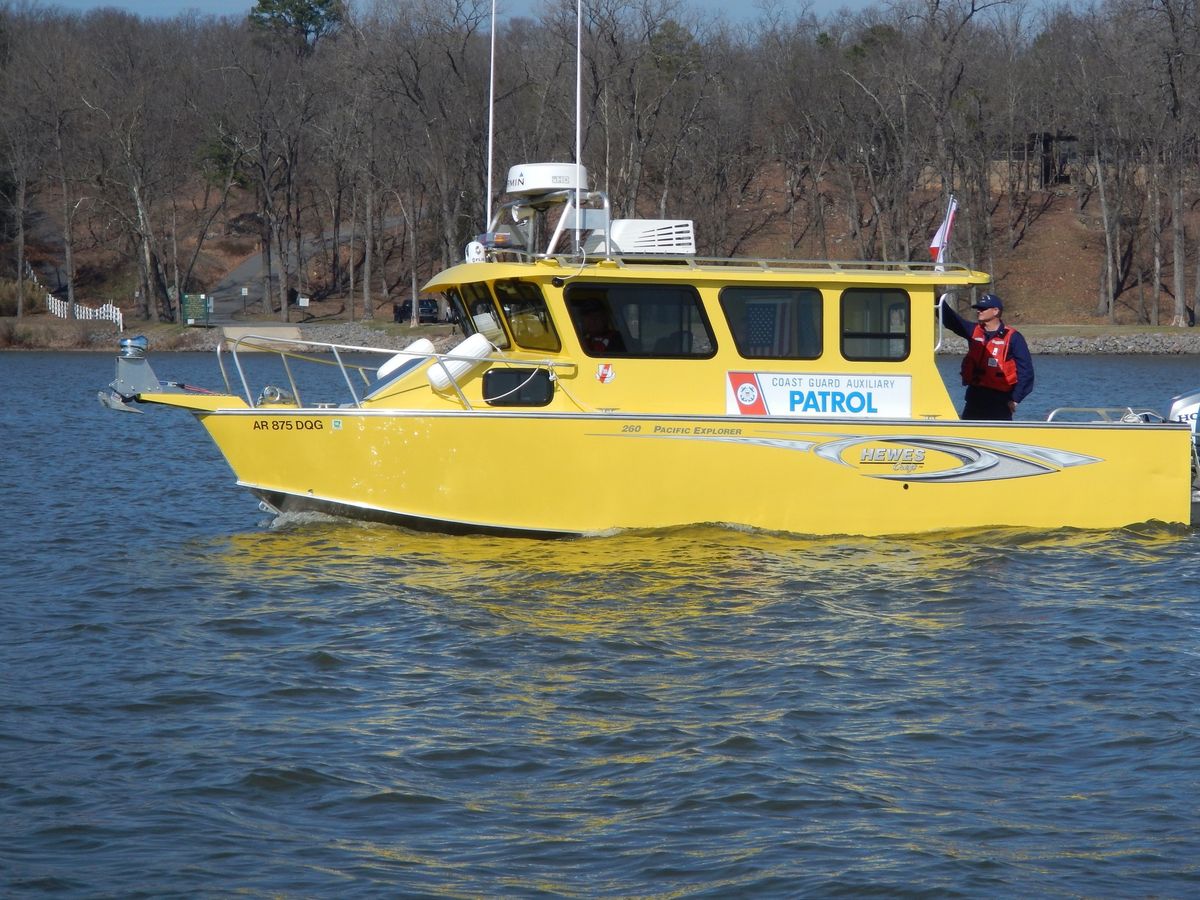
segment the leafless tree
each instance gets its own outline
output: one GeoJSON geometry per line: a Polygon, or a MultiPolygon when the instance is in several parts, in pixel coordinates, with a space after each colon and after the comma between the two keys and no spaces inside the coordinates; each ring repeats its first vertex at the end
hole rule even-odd
{"type": "MultiPolygon", "coordinates": [[[[955,258],[994,271],[1058,198],[1060,136],[1079,148],[1071,185],[1082,222],[1104,241],[1095,314],[1115,318],[1122,304],[1153,320],[1161,287],[1174,295],[1173,322],[1188,321],[1188,296],[1200,301],[1200,243],[1189,222],[1196,216],[1200,66],[1196,0],[1105,0],[1091,7],[1054,6],[1035,19],[1031,0],[878,0],[855,13],[818,15],[814,8],[764,4],[749,26],[705,25],[687,0],[598,0],[587,5],[581,50],[583,162],[619,216],[693,216],[702,253],[920,259],[950,191],[961,199],[955,258]]],[[[109,10],[83,16],[13,4],[3,8],[1,187],[12,217],[18,270],[31,198],[61,232],[67,296],[73,303],[79,280],[75,264],[82,241],[137,273],[144,314],[171,317],[179,294],[197,288],[195,271],[226,204],[252,205],[259,225],[265,291],[287,319],[289,289],[361,296],[368,316],[393,293],[415,294],[420,279],[454,260],[477,231],[507,167],[522,161],[572,161],[576,150],[576,10],[572,0],[547,0],[536,18],[501,19],[493,37],[488,0],[381,0],[351,9],[339,0],[259,0],[245,19],[196,15],[149,21],[109,10]],[[495,107],[489,112],[489,54],[495,38],[495,107]],[[496,152],[486,158],[492,113],[496,152]]]]}
{"type": "Polygon", "coordinates": [[[7,179],[2,180],[0,193],[12,219],[14,254],[14,272],[17,289],[16,317],[24,316],[26,302],[26,229],[31,207],[40,190],[45,173],[40,161],[50,153],[41,120],[28,87],[27,78],[29,70],[38,63],[34,57],[38,51],[36,42],[40,29],[28,15],[18,16],[5,9],[0,14],[0,27],[6,38],[6,51],[0,61],[0,129],[5,137],[0,150],[7,179]]]}

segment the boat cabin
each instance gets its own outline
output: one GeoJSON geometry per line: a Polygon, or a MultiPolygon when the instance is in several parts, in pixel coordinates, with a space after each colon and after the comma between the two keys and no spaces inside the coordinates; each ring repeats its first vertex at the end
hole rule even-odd
{"type": "MultiPolygon", "coordinates": [[[[467,251],[468,261],[437,274],[425,289],[442,295],[470,342],[492,362],[483,379],[441,379],[434,389],[447,404],[489,407],[538,406],[552,410],[644,413],[951,419],[958,417],[933,360],[940,333],[936,309],[941,290],[987,284],[988,275],[959,266],[906,262],[811,262],[788,260],[705,259],[695,256],[692,223],[657,220],[609,220],[607,198],[575,183],[576,165],[514,168],[508,183],[522,186],[467,251]]],[[[397,379],[393,390],[375,390],[370,401],[384,406],[413,401],[420,379],[397,379]]],[[[431,381],[440,364],[430,366],[431,381]]]]}

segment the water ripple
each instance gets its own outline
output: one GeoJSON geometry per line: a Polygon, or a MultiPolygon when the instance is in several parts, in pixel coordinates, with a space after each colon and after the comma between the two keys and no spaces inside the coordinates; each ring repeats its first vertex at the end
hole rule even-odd
{"type": "MultiPolygon", "coordinates": [[[[209,445],[181,419],[114,416],[63,404],[60,394],[75,379],[78,397],[112,377],[110,356],[47,360],[56,391],[20,395],[17,422],[54,413],[40,434],[67,432],[76,453],[111,461],[105,479],[17,454],[8,508],[34,511],[0,607],[0,893],[84,896],[389,896],[652,897],[1191,896],[1200,891],[1200,820],[1193,799],[1200,776],[1200,539],[1191,531],[1150,525],[1111,533],[998,531],[907,539],[810,538],[696,527],[548,543],[425,535],[316,517],[263,524],[209,445]]],[[[203,384],[211,359],[173,358],[182,379],[203,384]]],[[[34,355],[17,362],[39,386],[34,355]]]]}

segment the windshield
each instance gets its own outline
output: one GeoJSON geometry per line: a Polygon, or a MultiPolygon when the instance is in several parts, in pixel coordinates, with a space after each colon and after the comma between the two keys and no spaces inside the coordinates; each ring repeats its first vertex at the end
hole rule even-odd
{"type": "Polygon", "coordinates": [[[523,348],[554,352],[561,350],[561,342],[555,329],[540,289],[536,284],[514,280],[495,282],[494,288],[501,307],[517,344],[523,348]]]}
{"type": "Polygon", "coordinates": [[[465,334],[482,333],[497,349],[505,349],[511,346],[501,324],[501,316],[486,286],[478,283],[469,283],[446,292],[453,308],[462,310],[460,320],[465,334]]]}

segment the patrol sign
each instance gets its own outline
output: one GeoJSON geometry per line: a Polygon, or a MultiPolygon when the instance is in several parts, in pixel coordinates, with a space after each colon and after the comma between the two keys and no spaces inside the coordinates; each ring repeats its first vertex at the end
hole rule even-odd
{"type": "Polygon", "coordinates": [[[727,413],[737,415],[761,415],[826,418],[831,417],[908,418],[911,414],[911,376],[833,373],[808,373],[728,372],[726,385],[727,413]]]}

